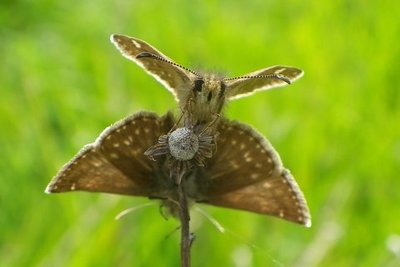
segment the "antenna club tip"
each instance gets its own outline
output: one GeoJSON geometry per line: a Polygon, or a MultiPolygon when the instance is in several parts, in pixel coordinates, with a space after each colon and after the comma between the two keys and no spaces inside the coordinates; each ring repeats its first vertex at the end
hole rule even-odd
{"type": "Polygon", "coordinates": [[[152,57],[154,57],[154,55],[148,52],[143,52],[139,53],[136,57],[137,58],[152,57]]]}
{"type": "Polygon", "coordinates": [[[277,74],[277,77],[275,78],[277,78],[287,83],[287,84],[291,84],[292,83],[290,79],[283,75],[281,75],[277,74]]]}

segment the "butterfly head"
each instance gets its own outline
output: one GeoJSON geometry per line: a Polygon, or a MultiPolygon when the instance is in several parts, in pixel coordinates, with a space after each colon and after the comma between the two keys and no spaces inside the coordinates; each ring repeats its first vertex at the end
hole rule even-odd
{"type": "Polygon", "coordinates": [[[192,101],[191,108],[197,120],[194,124],[199,124],[206,123],[212,121],[213,115],[220,114],[225,102],[225,90],[226,86],[224,82],[220,77],[213,75],[204,75],[196,78],[193,82],[192,90],[188,96],[188,100],[192,101]]]}

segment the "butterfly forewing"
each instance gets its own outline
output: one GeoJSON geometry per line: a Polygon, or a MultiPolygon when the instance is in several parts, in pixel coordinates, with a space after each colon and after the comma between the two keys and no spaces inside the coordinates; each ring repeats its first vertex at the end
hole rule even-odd
{"type": "Polygon", "coordinates": [[[219,128],[220,134],[217,141],[218,147],[217,151],[214,157],[207,167],[204,176],[207,181],[207,187],[205,195],[207,195],[207,203],[213,205],[236,209],[240,209],[275,216],[308,226],[310,225],[310,217],[308,208],[303,195],[294,179],[286,169],[284,169],[277,153],[264,137],[248,126],[237,122],[231,122],[223,121],[219,128]]]}
{"type": "MultiPolygon", "coordinates": [[[[273,88],[287,85],[287,83],[283,80],[275,78],[244,78],[242,79],[235,79],[226,81],[227,88],[226,89],[226,97],[231,100],[247,96],[259,91],[265,90],[273,88]]],[[[295,81],[303,75],[303,71],[297,68],[285,66],[273,66],[244,75],[241,77],[250,77],[276,74],[281,75],[288,79],[291,82],[295,81]]]]}
{"type": "Polygon", "coordinates": [[[74,191],[80,190],[94,192],[101,192],[132,195],[145,196],[152,194],[153,187],[155,183],[153,179],[157,170],[155,164],[143,155],[148,146],[155,143],[160,135],[164,134],[173,126],[173,118],[169,113],[160,119],[156,114],[147,112],[141,112],[125,119],[106,129],[100,136],[95,143],[87,145],[69,162],[62,168],[47,187],[46,192],[51,193],[74,191]]]}
{"type": "Polygon", "coordinates": [[[125,57],[135,62],[150,74],[168,89],[175,97],[179,101],[185,100],[191,85],[191,78],[193,74],[181,68],[167,62],[148,57],[143,57],[137,58],[138,55],[144,52],[147,52],[163,58],[172,62],[172,60],[167,57],[150,45],[139,39],[122,35],[115,34],[111,35],[111,40],[119,50],[125,57]]]}

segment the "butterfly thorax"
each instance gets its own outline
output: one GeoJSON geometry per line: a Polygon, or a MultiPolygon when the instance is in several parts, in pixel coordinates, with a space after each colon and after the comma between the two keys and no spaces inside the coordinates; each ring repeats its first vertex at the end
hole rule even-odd
{"type": "Polygon", "coordinates": [[[213,75],[204,75],[204,76],[193,81],[193,84],[191,92],[188,96],[189,106],[189,115],[194,125],[207,125],[217,117],[221,112],[223,106],[225,102],[225,84],[220,77],[213,75]]]}

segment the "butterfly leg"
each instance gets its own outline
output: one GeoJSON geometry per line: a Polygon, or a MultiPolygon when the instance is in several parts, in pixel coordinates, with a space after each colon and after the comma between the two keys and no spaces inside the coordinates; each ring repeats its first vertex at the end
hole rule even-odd
{"type": "Polygon", "coordinates": [[[178,128],[179,124],[187,111],[188,112],[189,108],[190,110],[191,105],[190,105],[193,100],[192,98],[189,98],[187,102],[183,108],[181,108],[181,114],[179,118],[174,125],[170,130],[167,135],[168,135],[174,131],[174,130],[178,128]]]}
{"type": "Polygon", "coordinates": [[[203,134],[215,124],[220,117],[220,114],[214,114],[215,117],[214,118],[200,133],[199,136],[203,135],[203,134]]]}

